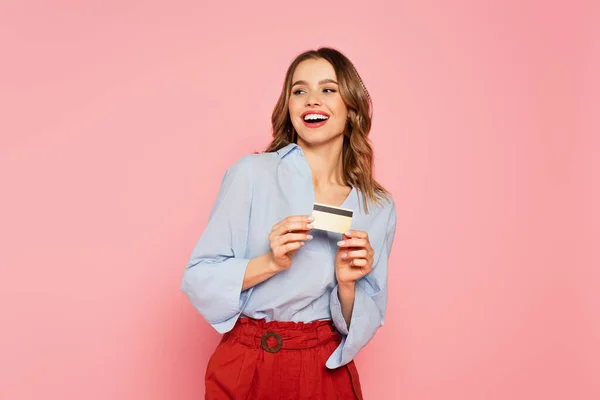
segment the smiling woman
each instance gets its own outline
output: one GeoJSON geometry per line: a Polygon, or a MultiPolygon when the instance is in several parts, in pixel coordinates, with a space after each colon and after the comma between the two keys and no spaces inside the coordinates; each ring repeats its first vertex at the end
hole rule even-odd
{"type": "Polygon", "coordinates": [[[331,141],[340,141],[342,146],[342,180],[348,185],[359,188],[364,194],[363,206],[368,210],[368,202],[381,203],[388,192],[373,178],[373,151],[368,138],[371,127],[372,105],[370,96],[360,76],[350,60],[337,50],[328,48],[321,49],[302,53],[293,61],[288,69],[283,89],[272,115],[273,133],[274,138],[266,152],[275,151],[290,143],[296,143],[303,148],[313,147],[331,141]]]}
{"type": "Polygon", "coordinates": [[[283,89],[272,115],[273,139],[265,153],[247,155],[227,170],[208,223],[193,251],[184,273],[182,289],[199,312],[224,337],[209,361],[206,377],[206,399],[269,399],[274,398],[363,399],[358,373],[353,359],[371,339],[384,321],[387,303],[388,262],[396,228],[396,210],[392,198],[372,176],[373,152],[368,137],[371,125],[371,103],[369,94],[352,63],[336,49],[322,48],[299,55],[288,68],[283,89]],[[315,205],[351,217],[352,229],[343,233],[315,229],[311,212],[315,205]]]}
{"type": "Polygon", "coordinates": [[[299,144],[309,146],[328,141],[335,137],[338,133],[345,131],[348,117],[348,110],[339,92],[335,71],[330,63],[323,59],[309,59],[299,64],[293,75],[292,94],[289,100],[289,113],[292,124],[298,135],[297,139],[299,144]],[[315,130],[326,125],[328,128],[315,130]]]}

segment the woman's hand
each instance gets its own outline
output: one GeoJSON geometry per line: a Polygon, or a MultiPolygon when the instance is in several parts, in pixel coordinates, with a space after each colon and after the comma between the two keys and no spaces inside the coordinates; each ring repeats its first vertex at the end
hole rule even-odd
{"type": "Polygon", "coordinates": [[[374,259],[374,251],[371,246],[367,232],[358,230],[352,230],[342,235],[342,241],[338,242],[338,251],[336,255],[336,275],[338,284],[343,285],[350,284],[361,278],[371,272],[374,259]]]}
{"type": "Polygon", "coordinates": [[[293,254],[303,245],[306,240],[311,240],[312,236],[307,234],[313,227],[312,222],[314,219],[310,216],[290,216],[281,221],[273,226],[269,236],[272,260],[273,263],[278,272],[287,269],[291,266],[293,254]]]}

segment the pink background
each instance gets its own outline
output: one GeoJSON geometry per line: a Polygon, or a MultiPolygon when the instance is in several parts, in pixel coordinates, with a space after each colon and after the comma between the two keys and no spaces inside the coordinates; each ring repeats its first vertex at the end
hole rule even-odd
{"type": "Polygon", "coordinates": [[[183,268],[205,223],[225,168],[245,153],[263,149],[270,139],[270,118],[288,63],[301,51],[323,45],[337,46],[355,62],[375,100],[373,138],[378,178],[391,190],[398,206],[398,231],[391,261],[388,322],[357,359],[366,399],[512,399],[600,399],[600,122],[600,35],[598,2],[486,1],[412,0],[393,2],[209,2],[176,1],[157,3],[112,1],[96,2],[3,1],[0,7],[0,248],[0,399],[201,399],[205,366],[218,338],[179,290],[183,268]]]}

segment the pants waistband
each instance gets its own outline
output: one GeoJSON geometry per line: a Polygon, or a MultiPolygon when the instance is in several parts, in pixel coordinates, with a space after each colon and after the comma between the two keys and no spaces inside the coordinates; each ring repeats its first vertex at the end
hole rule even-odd
{"type": "Polygon", "coordinates": [[[335,340],[341,340],[341,336],[335,328],[332,322],[328,320],[305,323],[301,322],[290,322],[258,320],[250,318],[244,317],[239,319],[234,327],[229,333],[229,338],[236,338],[238,342],[247,346],[255,348],[262,348],[266,351],[274,353],[282,349],[304,349],[319,346],[335,340]]]}

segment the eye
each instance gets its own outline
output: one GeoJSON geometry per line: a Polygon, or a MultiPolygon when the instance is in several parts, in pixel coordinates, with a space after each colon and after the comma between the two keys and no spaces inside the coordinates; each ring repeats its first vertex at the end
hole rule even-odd
{"type": "Polygon", "coordinates": [[[300,89],[296,90],[291,93],[295,95],[299,95],[305,92],[303,91],[305,90],[300,89]]]}
{"type": "Polygon", "coordinates": [[[326,93],[333,93],[338,92],[334,89],[332,88],[326,88],[322,90],[326,93]]]}

